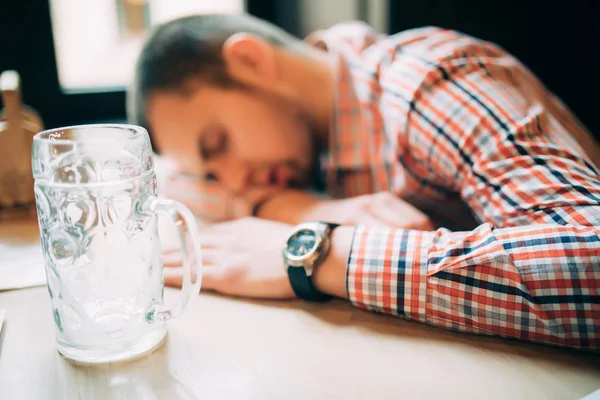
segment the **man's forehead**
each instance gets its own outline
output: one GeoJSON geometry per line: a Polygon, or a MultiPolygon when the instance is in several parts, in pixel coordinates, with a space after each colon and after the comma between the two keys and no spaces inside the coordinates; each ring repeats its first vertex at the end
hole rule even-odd
{"type": "Polygon", "coordinates": [[[170,92],[157,93],[150,97],[147,108],[148,112],[148,120],[150,125],[154,131],[166,129],[191,129],[198,130],[207,123],[208,111],[204,106],[201,113],[194,98],[170,92]]]}
{"type": "Polygon", "coordinates": [[[200,174],[203,168],[197,143],[199,134],[204,124],[205,116],[201,113],[188,111],[190,108],[182,96],[167,94],[157,94],[152,97],[148,104],[148,121],[153,143],[157,151],[164,157],[172,161],[179,172],[187,174],[200,174]]]}

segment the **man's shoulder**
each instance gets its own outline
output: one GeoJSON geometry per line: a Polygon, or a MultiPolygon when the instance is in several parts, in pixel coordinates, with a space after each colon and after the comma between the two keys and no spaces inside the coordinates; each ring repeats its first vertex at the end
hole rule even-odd
{"type": "Polygon", "coordinates": [[[487,56],[498,56],[506,54],[501,48],[492,43],[455,30],[434,26],[427,26],[410,29],[389,35],[380,33],[367,24],[361,21],[347,21],[333,26],[320,34],[320,38],[327,46],[331,50],[361,54],[372,62],[392,62],[403,56],[414,58],[435,65],[450,60],[487,56]]]}
{"type": "Polygon", "coordinates": [[[319,40],[323,41],[330,50],[337,49],[348,46],[353,52],[362,52],[374,44],[386,37],[386,35],[379,33],[369,25],[362,21],[346,21],[334,25],[328,29],[320,32],[319,40]]]}
{"type": "Polygon", "coordinates": [[[438,27],[430,26],[403,31],[389,36],[371,48],[362,53],[364,62],[363,66],[369,67],[384,92],[389,92],[409,103],[418,94],[439,80],[440,69],[449,75],[463,73],[466,68],[478,68],[483,64],[491,63],[495,57],[504,57],[507,53],[499,47],[491,43],[457,31],[438,27]]]}
{"type": "Polygon", "coordinates": [[[491,57],[503,55],[504,51],[499,47],[492,43],[466,34],[455,30],[432,26],[427,26],[403,31],[389,36],[386,40],[389,46],[394,46],[399,54],[406,54],[435,65],[452,60],[458,60],[484,56],[491,57]]]}

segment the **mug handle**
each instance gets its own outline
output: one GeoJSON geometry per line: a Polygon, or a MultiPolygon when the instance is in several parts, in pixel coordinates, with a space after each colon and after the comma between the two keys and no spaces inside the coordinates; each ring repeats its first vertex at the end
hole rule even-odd
{"type": "Polygon", "coordinates": [[[149,196],[143,203],[142,208],[145,213],[162,214],[168,216],[172,221],[176,227],[181,247],[183,272],[182,287],[182,297],[179,303],[174,307],[169,307],[165,305],[156,305],[147,312],[146,319],[150,322],[163,322],[176,317],[180,315],[189,304],[194,296],[198,294],[201,286],[202,276],[202,266],[201,249],[199,236],[195,218],[189,209],[184,205],[178,201],[167,199],[162,199],[155,196],[149,196]]]}

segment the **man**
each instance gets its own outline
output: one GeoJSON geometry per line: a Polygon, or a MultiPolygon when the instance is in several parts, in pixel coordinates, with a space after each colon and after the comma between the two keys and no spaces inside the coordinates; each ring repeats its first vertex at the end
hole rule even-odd
{"type": "MultiPolygon", "coordinates": [[[[594,350],[600,346],[600,177],[595,165],[600,159],[598,148],[585,128],[525,67],[497,46],[451,31],[434,28],[415,29],[387,37],[360,23],[346,23],[310,36],[305,43],[251,16],[206,15],[175,20],[156,29],[141,52],[129,101],[129,112],[134,122],[148,127],[155,147],[178,173],[166,190],[199,212],[234,221],[217,224],[204,230],[204,288],[231,295],[280,299],[298,297],[319,301],[335,295],[360,307],[465,332],[497,335],[594,350]],[[307,191],[317,184],[320,170],[329,196],[322,198],[307,191]],[[325,220],[342,226],[310,223],[294,230],[290,224],[325,220]],[[236,219],[250,214],[261,218],[236,219]]],[[[177,271],[164,277],[168,285],[181,284],[177,271]]]]}

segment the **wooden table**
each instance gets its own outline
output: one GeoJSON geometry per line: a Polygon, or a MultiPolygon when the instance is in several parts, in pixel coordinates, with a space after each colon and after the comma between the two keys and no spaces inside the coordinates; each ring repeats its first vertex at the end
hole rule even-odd
{"type": "MultiPolygon", "coordinates": [[[[155,353],[128,363],[90,367],[78,366],[62,358],[54,348],[54,329],[47,291],[44,287],[0,292],[0,309],[6,309],[6,321],[0,337],[0,399],[262,399],[578,399],[600,388],[600,356],[569,350],[497,338],[459,334],[386,316],[361,311],[342,301],[319,305],[296,302],[271,302],[238,300],[207,294],[199,295],[184,315],[170,323],[168,339],[155,353]]],[[[28,240],[37,240],[31,229],[21,223],[0,223],[0,241],[17,234],[28,240]]],[[[174,290],[166,290],[167,299],[173,299],[179,294],[174,290]]]]}

